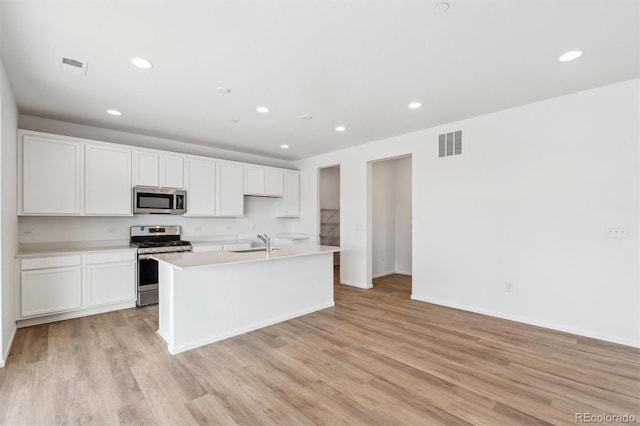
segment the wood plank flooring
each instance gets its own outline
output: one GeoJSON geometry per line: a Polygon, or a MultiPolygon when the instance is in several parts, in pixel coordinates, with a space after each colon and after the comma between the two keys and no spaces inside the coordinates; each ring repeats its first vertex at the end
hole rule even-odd
{"type": "Polygon", "coordinates": [[[256,425],[270,424],[459,425],[575,424],[575,413],[634,415],[640,421],[640,350],[410,300],[411,277],[395,275],[375,280],[372,291],[335,285],[335,307],[171,357],[157,333],[157,307],[133,309],[19,329],[5,369],[0,369],[0,425],[114,424],[233,424],[256,425]]]}

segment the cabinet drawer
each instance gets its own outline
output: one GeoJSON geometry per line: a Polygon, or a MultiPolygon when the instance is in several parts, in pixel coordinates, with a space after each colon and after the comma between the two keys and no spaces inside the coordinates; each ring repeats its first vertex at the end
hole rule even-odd
{"type": "Polygon", "coordinates": [[[34,258],[21,259],[21,269],[24,270],[39,269],[56,267],[75,266],[81,264],[81,255],[70,255],[68,256],[58,256],[34,258]]]}
{"type": "Polygon", "coordinates": [[[109,263],[114,262],[118,262],[135,261],[135,251],[131,250],[131,251],[116,252],[93,254],[86,255],[86,263],[88,264],[109,263]]]}

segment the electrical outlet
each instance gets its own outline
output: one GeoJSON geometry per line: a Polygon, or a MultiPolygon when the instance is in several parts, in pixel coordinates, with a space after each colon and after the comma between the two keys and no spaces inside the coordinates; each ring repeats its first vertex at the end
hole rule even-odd
{"type": "Polygon", "coordinates": [[[627,227],[623,225],[608,225],[606,228],[605,233],[605,237],[608,238],[628,238],[627,227]]]}
{"type": "Polygon", "coordinates": [[[107,233],[111,234],[115,234],[116,232],[116,228],[114,227],[108,227],[107,229],[107,233]]]}
{"type": "Polygon", "coordinates": [[[21,235],[24,236],[32,236],[33,234],[33,229],[24,229],[21,231],[21,235]]]}
{"type": "Polygon", "coordinates": [[[198,225],[199,226],[195,226],[195,230],[196,232],[200,232],[202,229],[202,227],[198,225]]]}
{"type": "Polygon", "coordinates": [[[252,230],[255,231],[256,229],[256,225],[254,222],[252,225],[252,230]]]}
{"type": "Polygon", "coordinates": [[[512,283],[508,282],[506,282],[505,285],[505,291],[508,292],[513,292],[513,287],[512,283]]]}

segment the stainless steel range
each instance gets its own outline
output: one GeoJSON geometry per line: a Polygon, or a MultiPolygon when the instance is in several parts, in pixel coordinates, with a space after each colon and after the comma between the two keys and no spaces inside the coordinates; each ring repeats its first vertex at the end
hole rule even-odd
{"type": "Polygon", "coordinates": [[[152,253],[166,253],[191,251],[192,247],[190,242],[181,240],[181,226],[132,226],[130,229],[130,246],[137,248],[137,306],[144,306],[158,303],[158,264],[156,260],[149,258],[152,253]]]}

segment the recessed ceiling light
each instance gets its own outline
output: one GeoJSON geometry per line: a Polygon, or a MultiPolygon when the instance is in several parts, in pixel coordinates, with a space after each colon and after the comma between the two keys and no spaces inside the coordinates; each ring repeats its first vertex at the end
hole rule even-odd
{"type": "Polygon", "coordinates": [[[280,145],[280,148],[284,149],[288,149],[289,147],[289,145],[283,144],[284,145],[280,145]]]}
{"type": "Polygon", "coordinates": [[[582,55],[582,53],[584,52],[575,50],[576,51],[570,51],[565,53],[558,58],[559,61],[564,62],[571,61],[578,58],[582,55]]]}
{"type": "Polygon", "coordinates": [[[450,4],[446,2],[438,2],[434,7],[434,9],[435,13],[440,14],[447,12],[450,7],[450,4]]]}
{"type": "Polygon", "coordinates": [[[153,64],[147,60],[143,58],[139,57],[135,57],[131,59],[131,63],[135,66],[142,69],[149,69],[153,67],[153,64]]]}
{"type": "Polygon", "coordinates": [[[423,105],[419,102],[412,102],[407,106],[411,109],[416,109],[421,107],[423,105]]]}
{"type": "Polygon", "coordinates": [[[218,93],[223,94],[230,94],[231,90],[229,88],[225,87],[217,87],[216,90],[218,93]]]}
{"type": "Polygon", "coordinates": [[[303,115],[301,118],[301,119],[306,120],[311,120],[313,117],[310,115],[303,115]]]}
{"type": "Polygon", "coordinates": [[[266,107],[262,106],[256,108],[256,111],[262,113],[268,113],[269,111],[270,110],[266,107]]]}
{"type": "Polygon", "coordinates": [[[108,109],[106,112],[111,115],[117,116],[121,116],[123,114],[119,111],[114,109],[108,109]]]}
{"type": "Polygon", "coordinates": [[[341,132],[345,131],[346,129],[346,127],[344,126],[337,126],[335,129],[336,131],[341,132]]]}

